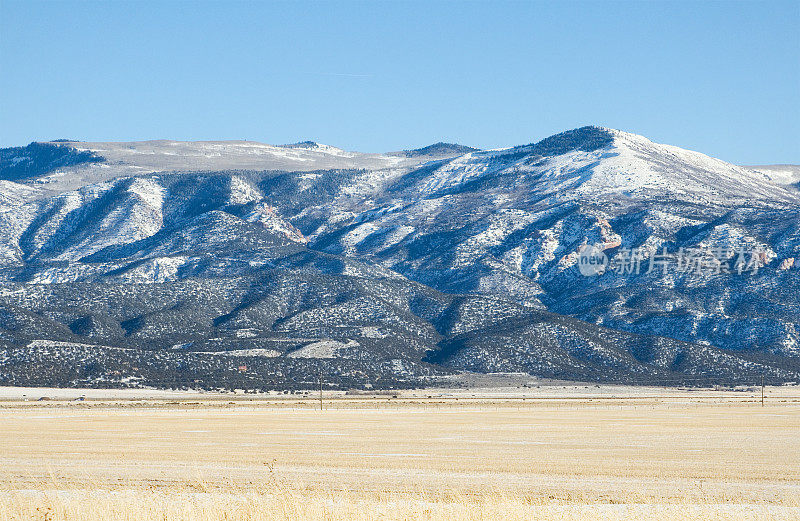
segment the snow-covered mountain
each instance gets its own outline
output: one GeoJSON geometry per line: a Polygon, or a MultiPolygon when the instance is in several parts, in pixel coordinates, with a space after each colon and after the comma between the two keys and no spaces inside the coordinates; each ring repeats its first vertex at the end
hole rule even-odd
{"type": "Polygon", "coordinates": [[[751,381],[762,374],[778,382],[800,377],[800,194],[787,176],[763,167],[743,167],[617,130],[585,126],[524,146],[485,151],[444,143],[388,154],[360,154],[310,142],[278,146],[247,142],[44,143],[0,151],[0,367],[0,381],[44,383],[44,367],[58,367],[55,383],[132,382],[168,385],[304,386],[322,369],[337,386],[416,385],[454,370],[520,371],[547,377],[635,382],[751,381]],[[590,277],[580,271],[581,254],[588,245],[612,260],[603,274],[590,277]],[[620,258],[670,252],[660,269],[618,269],[620,258]],[[681,252],[692,252],[698,270],[678,269],[681,252]],[[735,269],[745,252],[752,253],[747,270],[735,269]]]}
{"type": "Polygon", "coordinates": [[[764,165],[748,166],[747,168],[754,170],[767,176],[772,181],[778,184],[787,185],[791,185],[800,189],[800,165],[782,164],[776,164],[774,165],[764,165]]]}
{"type": "Polygon", "coordinates": [[[98,143],[61,140],[47,143],[33,143],[29,146],[4,149],[1,160],[5,180],[25,179],[27,184],[38,189],[38,196],[43,197],[126,176],[137,176],[158,172],[197,172],[247,170],[277,170],[299,172],[335,169],[362,169],[375,170],[416,165],[434,158],[452,157],[470,148],[442,143],[423,149],[382,154],[370,154],[350,152],[331,146],[308,141],[285,145],[271,145],[249,141],[209,141],[187,142],[165,140],[98,143]]]}

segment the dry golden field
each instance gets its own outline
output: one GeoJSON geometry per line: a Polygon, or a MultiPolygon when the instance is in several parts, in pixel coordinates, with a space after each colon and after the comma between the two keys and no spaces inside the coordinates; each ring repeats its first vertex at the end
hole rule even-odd
{"type": "Polygon", "coordinates": [[[82,520],[371,519],[800,519],[800,389],[770,388],[764,408],[759,393],[580,387],[576,386],[524,390],[402,392],[397,397],[328,395],[323,412],[312,396],[306,398],[238,395],[142,395],[86,391],[85,401],[70,401],[74,394],[37,390],[0,394],[0,519],[82,520]],[[35,401],[47,393],[50,401],[35,401]]]}

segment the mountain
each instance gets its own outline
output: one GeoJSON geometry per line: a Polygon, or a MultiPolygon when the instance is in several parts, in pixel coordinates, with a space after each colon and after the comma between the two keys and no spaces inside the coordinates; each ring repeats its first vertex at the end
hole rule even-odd
{"type": "Polygon", "coordinates": [[[800,192],[762,167],[742,167],[617,130],[585,126],[523,146],[487,151],[443,143],[401,153],[360,154],[309,141],[281,147],[250,142],[185,142],[87,143],[61,140],[0,151],[0,382],[19,385],[151,385],[169,387],[307,388],[320,378],[336,388],[426,386],[456,371],[523,372],[550,378],[637,383],[683,384],[797,380],[800,375],[800,241],[800,192]],[[586,250],[604,258],[608,268],[588,277],[581,272],[586,250]],[[659,269],[634,270],[630,258],[662,253],[659,269]],[[683,253],[690,254],[691,269],[679,269],[683,253]]]}
{"type": "Polygon", "coordinates": [[[97,143],[60,140],[46,143],[32,143],[27,146],[3,149],[0,170],[0,180],[16,181],[26,177],[27,183],[40,189],[41,196],[47,196],[122,177],[134,177],[153,173],[176,172],[206,172],[240,170],[303,172],[339,169],[362,169],[376,171],[414,166],[429,160],[433,156],[439,158],[453,157],[460,154],[458,145],[441,146],[437,144],[409,153],[367,154],[347,151],[331,146],[309,141],[286,145],[271,145],[249,141],[209,141],[187,142],[163,140],[131,142],[97,143]]]}
{"type": "Polygon", "coordinates": [[[89,151],[80,151],[72,147],[43,143],[32,143],[25,147],[5,148],[0,156],[0,170],[3,180],[13,181],[34,178],[63,167],[102,162],[103,158],[89,151]]]}
{"type": "Polygon", "coordinates": [[[782,164],[777,164],[773,165],[756,165],[746,167],[767,176],[772,181],[779,184],[787,185],[791,185],[796,188],[800,188],[800,165],[782,164]]]}
{"type": "Polygon", "coordinates": [[[439,157],[451,157],[477,151],[478,149],[458,144],[441,142],[436,143],[425,147],[410,150],[406,150],[397,154],[403,155],[407,157],[432,156],[439,157]]]}

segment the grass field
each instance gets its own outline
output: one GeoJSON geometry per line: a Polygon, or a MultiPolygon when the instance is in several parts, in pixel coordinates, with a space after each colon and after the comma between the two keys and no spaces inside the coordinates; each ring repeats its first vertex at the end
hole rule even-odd
{"type": "Polygon", "coordinates": [[[401,393],[397,396],[330,396],[322,412],[313,399],[198,395],[181,399],[152,397],[89,397],[84,401],[26,401],[12,395],[0,403],[0,519],[145,519],[568,519],[800,519],[800,393],[791,388],[771,389],[764,407],[753,393],[578,388],[486,393],[425,391],[401,393]]]}

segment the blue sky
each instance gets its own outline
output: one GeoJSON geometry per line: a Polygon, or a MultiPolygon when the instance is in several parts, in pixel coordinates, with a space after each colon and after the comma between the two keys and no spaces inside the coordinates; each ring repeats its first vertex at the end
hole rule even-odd
{"type": "Polygon", "coordinates": [[[330,2],[308,3],[232,2],[48,2],[0,0],[0,146],[22,145],[34,140],[247,139],[279,144],[309,139],[353,150],[373,152],[416,147],[444,139],[484,148],[528,143],[570,128],[591,124],[618,128],[739,163],[800,163],[800,2],[511,2],[507,3],[425,2],[330,2]]]}

